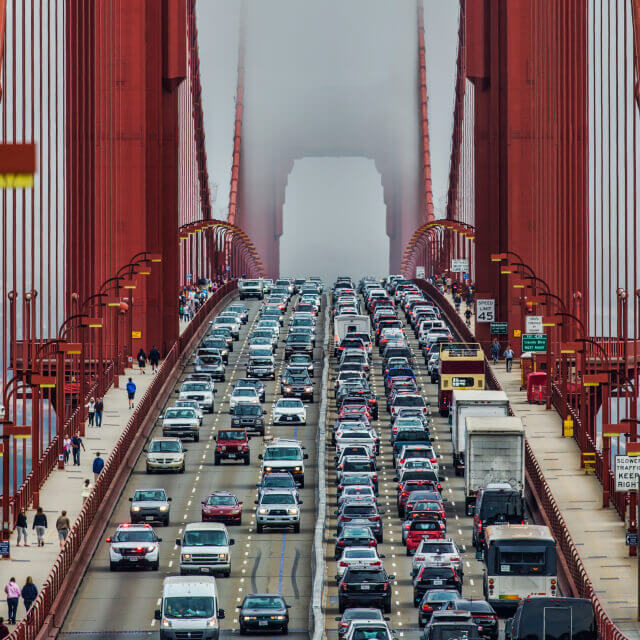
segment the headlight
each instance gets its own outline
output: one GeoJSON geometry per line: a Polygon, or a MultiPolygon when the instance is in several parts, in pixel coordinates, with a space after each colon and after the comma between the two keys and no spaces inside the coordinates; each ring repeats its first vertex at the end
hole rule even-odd
{"type": "Polygon", "coordinates": [[[158,548],[154,545],[146,548],[146,552],[149,553],[154,551],[158,548]]]}
{"type": "Polygon", "coordinates": [[[313,391],[313,387],[309,386],[304,388],[306,392],[311,392],[313,391]]]}
{"type": "Polygon", "coordinates": [[[191,554],[187,553],[186,554],[182,554],[181,559],[187,561],[191,559],[191,554]]]}
{"type": "Polygon", "coordinates": [[[208,621],[207,626],[210,627],[216,627],[218,623],[217,622],[216,618],[212,618],[212,619],[208,621]]]}
{"type": "Polygon", "coordinates": [[[290,387],[285,387],[285,391],[287,392],[291,392],[292,388],[290,387]]]}
{"type": "Polygon", "coordinates": [[[272,467],[268,466],[266,467],[265,468],[265,472],[270,472],[272,471],[272,467]]]}
{"type": "Polygon", "coordinates": [[[171,627],[171,623],[168,619],[164,618],[163,617],[161,624],[162,627],[165,628],[169,628],[171,627]]]}
{"type": "Polygon", "coordinates": [[[289,508],[288,510],[288,514],[291,515],[298,515],[299,511],[298,508],[289,508]]]}
{"type": "Polygon", "coordinates": [[[260,508],[258,511],[259,514],[262,515],[266,515],[268,513],[268,509],[264,508],[260,508]]]}
{"type": "Polygon", "coordinates": [[[277,615],[279,616],[274,616],[271,618],[278,620],[284,620],[287,618],[283,615],[277,615]]]}
{"type": "Polygon", "coordinates": [[[224,553],[220,553],[222,554],[219,554],[219,560],[223,561],[227,561],[228,559],[228,554],[224,553]]]}
{"type": "Polygon", "coordinates": [[[169,506],[167,505],[161,505],[159,509],[160,511],[165,512],[169,510],[169,506]]]}
{"type": "Polygon", "coordinates": [[[298,467],[298,466],[294,468],[294,472],[299,472],[301,471],[301,467],[298,467]]]}
{"type": "Polygon", "coordinates": [[[136,512],[140,511],[141,507],[137,505],[133,505],[131,509],[132,511],[136,512]]]}
{"type": "Polygon", "coordinates": [[[252,617],[248,616],[243,616],[243,619],[246,621],[248,621],[252,619],[252,617]]]}

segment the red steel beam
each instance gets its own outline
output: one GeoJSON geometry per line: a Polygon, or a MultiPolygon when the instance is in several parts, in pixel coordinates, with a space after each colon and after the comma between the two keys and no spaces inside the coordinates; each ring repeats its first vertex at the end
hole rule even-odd
{"type": "Polygon", "coordinates": [[[425,209],[424,214],[425,222],[430,222],[435,219],[434,212],[432,187],[429,133],[428,106],[426,72],[426,56],[424,22],[424,9],[423,0],[417,0],[417,8],[419,75],[419,88],[421,139],[423,172],[424,204],[425,209]]]}

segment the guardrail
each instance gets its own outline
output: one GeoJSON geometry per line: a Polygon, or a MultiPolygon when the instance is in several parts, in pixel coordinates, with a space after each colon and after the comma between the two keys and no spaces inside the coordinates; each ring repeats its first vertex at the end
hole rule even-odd
{"type": "MultiPolygon", "coordinates": [[[[538,507],[553,534],[564,565],[569,573],[569,582],[575,591],[574,597],[590,598],[595,610],[600,640],[628,640],[627,636],[619,629],[607,614],[594,589],[560,509],[529,443],[525,439],[525,464],[527,480],[538,507]]],[[[472,342],[477,342],[471,332],[440,291],[425,280],[415,280],[416,284],[438,305],[450,324],[462,339],[472,342]]],[[[487,388],[501,391],[501,387],[489,363],[485,357],[485,365],[487,388]]],[[[554,391],[556,402],[563,408],[568,408],[575,422],[578,418],[561,395],[560,391],[557,387],[554,391]]],[[[600,465],[601,476],[603,467],[601,452],[596,460],[596,471],[600,465]]],[[[554,406],[562,417],[566,416],[554,401],[554,406]]],[[[610,482],[616,480],[610,472],[610,482]]]]}
{"type": "Polygon", "coordinates": [[[41,640],[55,636],[75,592],[68,586],[78,586],[110,514],[146,439],[142,426],[152,428],[154,408],[167,393],[165,387],[171,380],[176,366],[185,361],[192,338],[201,330],[214,308],[236,289],[236,282],[231,282],[218,289],[204,304],[162,362],[152,382],[138,403],[106,462],[104,468],[91,493],[85,502],[32,607],[8,637],[12,640],[41,640]]]}

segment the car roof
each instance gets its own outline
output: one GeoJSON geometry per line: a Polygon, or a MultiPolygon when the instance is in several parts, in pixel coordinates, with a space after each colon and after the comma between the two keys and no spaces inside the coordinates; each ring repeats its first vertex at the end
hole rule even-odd
{"type": "Polygon", "coordinates": [[[192,523],[188,523],[184,528],[184,532],[195,530],[206,530],[227,531],[227,528],[225,524],[218,522],[196,522],[192,523]]]}
{"type": "Polygon", "coordinates": [[[181,442],[181,439],[177,437],[156,437],[152,438],[151,442],[181,442]]]}

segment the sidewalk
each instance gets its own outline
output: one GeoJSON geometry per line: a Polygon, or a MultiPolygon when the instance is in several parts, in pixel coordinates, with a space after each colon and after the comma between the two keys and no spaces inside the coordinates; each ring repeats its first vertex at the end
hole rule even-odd
{"type": "MultiPolygon", "coordinates": [[[[17,531],[13,532],[10,539],[10,559],[0,561],[0,615],[6,618],[7,608],[4,587],[12,576],[21,588],[27,576],[31,576],[38,590],[44,582],[59,551],[59,544],[55,523],[62,510],[66,510],[72,526],[81,508],[82,503],[81,492],[85,478],[93,481],[92,463],[96,452],[106,461],[129,418],[130,413],[125,385],[130,376],[137,386],[136,398],[141,398],[154,377],[148,364],[145,376],[136,369],[126,369],[124,376],[120,376],[120,388],[111,387],[105,395],[102,428],[86,426],[83,442],[86,450],[81,452],[80,467],[73,466],[71,457],[65,470],[53,470],[40,492],[40,504],[43,508],[48,522],[44,547],[38,547],[32,524],[35,510],[31,509],[27,512],[29,547],[16,547],[17,531]]],[[[26,614],[21,600],[18,609],[17,620],[26,614]]]]}
{"type": "Polygon", "coordinates": [[[631,638],[640,638],[640,624],[636,619],[638,591],[638,559],[628,557],[628,548],[625,543],[625,525],[613,508],[602,509],[602,486],[594,474],[586,474],[580,467],[580,451],[575,439],[562,437],[562,420],[555,410],[547,411],[544,405],[527,403],[526,391],[520,391],[521,370],[517,359],[511,372],[507,374],[504,359],[492,369],[502,388],[508,395],[514,414],[523,419],[527,437],[577,547],[588,575],[599,598],[607,613],[622,632],[631,638]]]}

